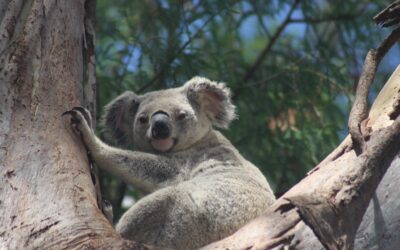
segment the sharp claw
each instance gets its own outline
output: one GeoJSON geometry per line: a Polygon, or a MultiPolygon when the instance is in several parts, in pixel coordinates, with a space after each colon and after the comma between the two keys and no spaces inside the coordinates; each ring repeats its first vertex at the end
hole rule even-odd
{"type": "Polygon", "coordinates": [[[76,108],[75,106],[72,110],[80,112],[84,117],[90,128],[92,126],[92,122],[91,117],[89,111],[82,107],[78,106],[76,108]]]}
{"type": "Polygon", "coordinates": [[[78,107],[73,107],[72,110],[76,110],[82,113],[86,113],[86,111],[83,107],[77,106],[78,107]]]}
{"type": "Polygon", "coordinates": [[[71,110],[67,111],[63,113],[62,112],[62,116],[67,115],[71,115],[71,121],[70,119],[71,123],[78,125],[76,124],[80,124],[81,120],[80,122],[80,119],[77,118],[77,113],[75,112],[78,112],[74,110],[71,110]]]}
{"type": "Polygon", "coordinates": [[[73,116],[74,114],[75,113],[71,110],[70,110],[63,112],[61,116],[69,115],[73,116]]]}

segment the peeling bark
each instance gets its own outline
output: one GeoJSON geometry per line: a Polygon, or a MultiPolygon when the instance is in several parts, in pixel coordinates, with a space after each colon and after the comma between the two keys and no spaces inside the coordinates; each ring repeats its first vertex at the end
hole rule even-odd
{"type": "Polygon", "coordinates": [[[74,106],[84,105],[95,111],[94,36],[92,18],[94,14],[88,15],[87,7],[94,1],[72,0],[67,1],[45,0],[8,0],[0,2],[0,168],[0,249],[44,249],[105,248],[128,249],[140,248],[137,244],[121,239],[100,211],[95,187],[91,177],[87,155],[78,138],[74,138],[72,132],[65,128],[60,116],[62,112],[74,106]]]}
{"type": "Polygon", "coordinates": [[[392,32],[380,45],[377,49],[371,49],[367,54],[359,81],[357,87],[355,100],[351,110],[348,124],[349,128],[349,132],[352,138],[354,148],[357,154],[362,153],[365,149],[365,140],[368,140],[368,131],[365,130],[365,120],[368,116],[368,94],[374,79],[379,64],[381,60],[392,46],[400,39],[400,27],[392,31],[392,32]]]}

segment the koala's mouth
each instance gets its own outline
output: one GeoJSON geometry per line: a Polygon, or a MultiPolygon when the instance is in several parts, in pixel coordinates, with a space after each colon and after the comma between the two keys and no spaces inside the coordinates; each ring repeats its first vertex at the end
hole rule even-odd
{"type": "Polygon", "coordinates": [[[175,145],[177,140],[170,137],[169,138],[163,139],[151,139],[150,142],[151,146],[157,151],[162,152],[167,152],[171,150],[175,145]]]}

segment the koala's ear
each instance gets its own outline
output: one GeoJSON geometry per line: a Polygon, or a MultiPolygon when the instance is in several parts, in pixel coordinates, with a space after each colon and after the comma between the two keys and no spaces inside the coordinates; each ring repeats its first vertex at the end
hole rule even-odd
{"type": "Polygon", "coordinates": [[[214,126],[222,128],[227,128],[232,120],[236,118],[235,110],[235,106],[231,103],[231,93],[230,88],[226,87],[224,83],[219,83],[211,81],[209,79],[197,76],[188,81],[183,87],[187,94],[188,99],[202,110],[210,120],[214,126]]]}
{"type": "Polygon", "coordinates": [[[114,141],[120,145],[126,146],[133,143],[133,126],[134,118],[136,114],[140,101],[139,97],[131,91],[127,91],[119,96],[111,102],[105,106],[103,115],[101,119],[101,124],[103,128],[104,135],[109,139],[114,141]]]}

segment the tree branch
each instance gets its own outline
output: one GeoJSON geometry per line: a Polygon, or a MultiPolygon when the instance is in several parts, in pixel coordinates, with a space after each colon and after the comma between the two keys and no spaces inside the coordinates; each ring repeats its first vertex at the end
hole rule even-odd
{"type": "Polygon", "coordinates": [[[267,35],[270,39],[271,35],[268,29],[265,25],[262,18],[262,14],[257,6],[257,1],[255,0],[253,0],[249,2],[251,4],[254,11],[254,13],[255,13],[261,28],[266,35],[267,35]]]}
{"type": "MultiPolygon", "coordinates": [[[[362,154],[357,156],[351,148],[351,140],[347,139],[310,174],[280,198],[260,217],[247,224],[234,234],[218,242],[213,243],[203,248],[204,250],[231,249],[268,249],[264,246],[274,246],[278,249],[282,248],[299,249],[352,249],[357,229],[373,194],[389,166],[400,149],[400,106],[392,105],[400,100],[400,95],[395,91],[389,91],[388,94],[379,94],[375,103],[382,103],[374,106],[373,113],[380,113],[378,117],[370,116],[372,129],[371,139],[366,142],[367,148],[362,154]],[[390,114],[398,114],[391,120],[389,124],[387,120],[390,114]]],[[[393,89],[393,84],[398,83],[398,70],[392,74],[395,78],[384,86],[393,89]]]]}
{"type": "Polygon", "coordinates": [[[166,71],[170,66],[173,61],[184,51],[187,47],[200,33],[214,18],[218,13],[214,13],[216,14],[211,15],[204,23],[196,32],[196,33],[189,38],[177,51],[171,58],[169,58],[165,64],[157,74],[148,82],[144,85],[140,87],[137,91],[139,93],[143,92],[145,90],[155,83],[166,71]]]}
{"type": "Polygon", "coordinates": [[[356,13],[358,14],[345,14],[334,16],[330,16],[318,18],[307,18],[309,17],[303,18],[292,18],[288,21],[291,23],[310,23],[315,24],[325,22],[335,21],[352,20],[358,17],[360,13],[356,13]]]}
{"type": "Polygon", "coordinates": [[[397,0],[379,13],[373,18],[376,23],[382,25],[383,27],[387,27],[392,26],[399,23],[400,21],[400,0],[397,0]]]}
{"type": "Polygon", "coordinates": [[[285,28],[290,22],[291,19],[290,19],[293,12],[297,6],[299,4],[300,0],[295,0],[290,9],[284,20],[281,24],[277,29],[273,35],[259,55],[256,60],[248,69],[243,78],[243,82],[246,82],[252,78],[256,70],[261,64],[262,62],[270,51],[272,47],[275,43],[285,28]]]}
{"type": "Polygon", "coordinates": [[[377,68],[381,60],[385,55],[390,48],[400,39],[400,27],[392,31],[392,32],[380,45],[377,49],[371,49],[368,53],[365,60],[360,79],[357,86],[355,100],[352,107],[350,114],[348,123],[349,129],[353,142],[353,146],[357,154],[360,154],[364,149],[365,141],[368,137],[368,133],[364,131],[366,126],[361,123],[368,117],[368,93],[374,79],[377,68]]]}

